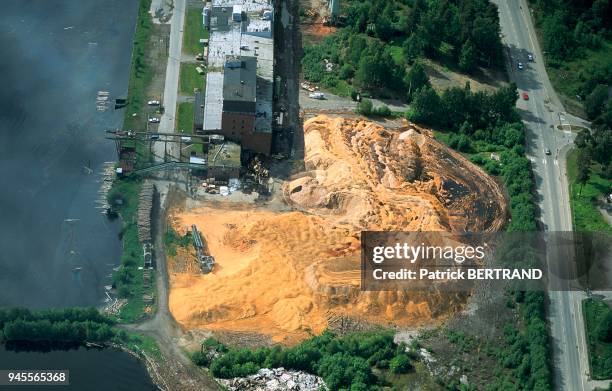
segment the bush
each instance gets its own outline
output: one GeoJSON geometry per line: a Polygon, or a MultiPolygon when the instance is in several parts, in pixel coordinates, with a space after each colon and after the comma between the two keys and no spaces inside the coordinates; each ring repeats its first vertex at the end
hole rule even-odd
{"type": "Polygon", "coordinates": [[[406,373],[412,369],[411,359],[405,354],[400,354],[390,360],[389,364],[389,368],[393,373],[398,374],[406,373]]]}
{"type": "Polygon", "coordinates": [[[372,113],[373,106],[371,100],[365,98],[358,104],[357,108],[357,112],[365,116],[370,116],[372,113]]]}
{"type": "Polygon", "coordinates": [[[391,111],[387,105],[382,105],[382,106],[375,108],[372,110],[372,114],[383,117],[388,117],[392,115],[391,111]]]}

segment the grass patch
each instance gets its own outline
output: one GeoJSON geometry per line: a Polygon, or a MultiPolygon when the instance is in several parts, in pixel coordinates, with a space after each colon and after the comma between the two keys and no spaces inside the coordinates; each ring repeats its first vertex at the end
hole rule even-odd
{"type": "Polygon", "coordinates": [[[186,12],[183,41],[183,52],[195,55],[202,52],[203,48],[199,41],[201,39],[205,39],[209,38],[209,32],[203,26],[202,8],[188,8],[186,12]]]}
{"type": "Polygon", "coordinates": [[[162,355],[160,349],[156,342],[152,337],[137,333],[133,332],[127,332],[123,330],[119,332],[119,338],[122,344],[129,349],[133,351],[139,352],[141,351],[152,357],[157,360],[162,360],[162,355]]]}
{"type": "Polygon", "coordinates": [[[570,186],[570,198],[573,220],[574,230],[579,231],[599,231],[612,232],[612,227],[605,220],[597,208],[596,203],[600,198],[612,191],[612,182],[603,178],[599,175],[599,168],[596,164],[592,166],[589,179],[585,185],[576,182],[578,171],[577,163],[578,149],[574,149],[568,154],[567,163],[567,168],[570,186]]]}
{"type": "Polygon", "coordinates": [[[189,246],[192,242],[191,232],[186,233],[184,236],[180,236],[174,229],[168,228],[164,235],[164,247],[166,250],[167,254],[173,257],[177,255],[176,250],[176,246],[185,247],[189,246]]]}
{"type": "Polygon", "coordinates": [[[124,128],[129,129],[141,129],[146,127],[146,119],[140,114],[143,107],[147,104],[146,90],[152,79],[152,71],[151,67],[147,62],[145,54],[150,49],[150,36],[153,25],[149,11],[152,0],[140,0],[137,21],[134,36],[134,43],[132,51],[132,55],[131,68],[127,94],[128,102],[125,113],[124,122],[124,128]]]}
{"type": "Polygon", "coordinates": [[[194,95],[194,89],[197,88],[203,91],[205,84],[205,75],[200,75],[196,70],[197,65],[189,63],[182,63],[180,67],[180,85],[179,89],[181,94],[186,95],[194,95]]]}
{"type": "Polygon", "coordinates": [[[402,47],[398,45],[388,45],[388,48],[391,55],[394,61],[398,64],[403,64],[405,63],[404,56],[404,51],[402,47]]]}
{"type": "Polygon", "coordinates": [[[583,301],[582,305],[586,330],[590,365],[592,378],[598,380],[612,379],[612,310],[603,300],[590,298],[583,301]]]}
{"type": "Polygon", "coordinates": [[[194,115],[194,103],[190,102],[183,102],[178,104],[177,125],[177,131],[184,131],[184,133],[191,134],[193,133],[194,115]]]}

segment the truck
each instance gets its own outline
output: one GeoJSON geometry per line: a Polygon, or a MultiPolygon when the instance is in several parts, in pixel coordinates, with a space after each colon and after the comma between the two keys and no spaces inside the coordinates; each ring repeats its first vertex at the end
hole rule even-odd
{"type": "Polygon", "coordinates": [[[325,99],[325,95],[323,93],[319,92],[309,93],[309,97],[313,99],[323,100],[325,99]]]}

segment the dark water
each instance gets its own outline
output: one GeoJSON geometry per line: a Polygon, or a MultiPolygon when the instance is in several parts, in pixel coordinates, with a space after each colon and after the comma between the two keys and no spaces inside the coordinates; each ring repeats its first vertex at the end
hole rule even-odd
{"type": "Polygon", "coordinates": [[[150,381],[144,367],[139,363],[137,359],[121,351],[88,349],[82,348],[77,350],[53,351],[45,353],[29,352],[19,352],[5,351],[0,346],[0,369],[68,369],[70,373],[70,386],[62,386],[28,387],[24,386],[14,387],[4,387],[23,391],[28,390],[123,390],[129,391],[152,390],[156,389],[150,381]]]}
{"type": "Polygon", "coordinates": [[[97,90],[105,90],[115,95],[126,93],[137,0],[60,0],[3,0],[0,15],[0,46],[2,53],[0,64],[0,264],[0,306],[24,305],[33,308],[56,306],[97,305],[102,297],[104,284],[108,284],[111,267],[119,262],[120,254],[117,223],[110,223],[95,207],[102,163],[115,159],[113,143],[104,139],[104,128],[120,126],[123,112],[97,112],[95,102],[97,90]],[[72,272],[75,267],[82,267],[81,275],[72,272]],[[95,171],[89,175],[84,166],[90,166],[95,171]],[[66,219],[78,219],[71,224],[66,219]]]}
{"type": "MultiPolygon", "coordinates": [[[[95,98],[99,90],[109,91],[112,96],[126,95],[129,67],[138,0],[2,0],[0,14],[0,154],[0,307],[23,306],[34,308],[99,305],[104,297],[104,286],[110,283],[109,274],[120,259],[119,221],[110,222],[96,208],[101,170],[104,162],[115,160],[114,144],[104,139],[104,129],[120,127],[123,113],[111,110],[101,113],[96,110],[95,98]],[[92,167],[90,174],[84,167],[92,167]]],[[[41,353],[14,353],[0,350],[0,368],[56,368],[63,367],[74,368],[73,379],[94,381],[93,385],[73,389],[150,389],[150,383],[142,365],[124,353],[112,351],[81,351],[41,353]]]]}

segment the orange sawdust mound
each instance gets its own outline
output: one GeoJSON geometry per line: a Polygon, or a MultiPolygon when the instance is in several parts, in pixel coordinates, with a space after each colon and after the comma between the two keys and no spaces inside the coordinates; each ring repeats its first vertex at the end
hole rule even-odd
{"type": "Polygon", "coordinates": [[[196,223],[217,263],[213,273],[206,275],[174,269],[170,260],[170,311],[183,328],[257,332],[270,336],[276,342],[292,343],[321,332],[330,325],[330,320],[342,317],[371,324],[414,326],[445,318],[462,309],[466,300],[466,294],[403,292],[364,292],[360,290],[360,248],[359,235],[362,230],[496,231],[504,224],[506,212],[504,198],[499,186],[479,168],[433,139],[429,131],[410,125],[401,131],[389,131],[369,121],[318,116],[305,123],[305,161],[307,171],[285,184],[283,190],[286,202],[295,209],[290,212],[278,212],[251,205],[222,204],[173,214],[172,225],[181,233],[196,223]]]}

